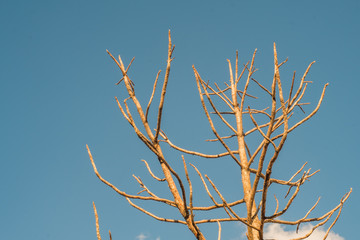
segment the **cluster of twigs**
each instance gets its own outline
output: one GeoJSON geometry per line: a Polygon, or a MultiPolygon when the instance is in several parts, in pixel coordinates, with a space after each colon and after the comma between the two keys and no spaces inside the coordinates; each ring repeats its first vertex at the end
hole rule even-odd
{"type": "MultiPolygon", "coordinates": [[[[127,73],[133,60],[126,68],[120,56],[118,60],[107,52],[121,70],[123,77],[117,84],[123,81],[129,97],[123,100],[123,105],[115,98],[121,112],[142,142],[156,155],[163,174],[162,178],[155,176],[147,162],[143,160],[150,175],[157,181],[166,181],[172,195],[172,199],[161,198],[150,190],[139,177],[133,176],[142,189],[137,195],[127,193],[118,189],[99,174],[88,146],[87,148],[94,171],[99,179],[119,194],[125,197],[131,206],[160,221],[185,224],[198,240],[206,239],[199,228],[199,224],[217,222],[219,227],[218,239],[221,240],[221,222],[238,221],[246,225],[248,240],[254,240],[263,239],[265,224],[272,223],[299,226],[303,223],[316,223],[308,234],[295,239],[303,239],[311,235],[314,230],[329,221],[333,214],[337,212],[337,215],[330,225],[324,237],[325,240],[329,232],[338,219],[344,203],[349,197],[351,190],[345,194],[338,205],[324,215],[317,217],[308,217],[318,204],[320,199],[309,209],[303,217],[295,221],[280,220],[279,217],[285,214],[298,194],[302,185],[318,172],[303,171],[306,163],[288,180],[283,180],[272,178],[273,167],[283,147],[289,133],[312,117],[318,110],[323,100],[327,84],[324,87],[317,105],[313,111],[295,124],[291,125],[288,120],[293,116],[294,108],[298,107],[303,111],[301,101],[310,82],[305,79],[314,61],[310,64],[301,78],[298,89],[294,87],[295,77],[294,73],[289,93],[285,95],[280,78],[279,68],[288,61],[278,62],[276,48],[274,43],[274,73],[270,90],[253,78],[255,70],[254,64],[256,49],[251,59],[239,72],[238,53],[236,56],[235,71],[233,71],[231,63],[228,59],[230,79],[223,90],[215,83],[215,88],[211,87],[208,82],[204,81],[194,66],[193,68],[202,106],[212,131],[216,138],[208,141],[218,142],[223,146],[225,152],[213,155],[184,149],[174,144],[162,130],[161,126],[164,103],[174,48],[169,31],[169,39],[167,65],[157,110],[156,127],[152,128],[149,124],[148,117],[160,74],[160,70],[157,74],[150,99],[145,110],[141,105],[135,93],[134,85],[127,73]],[[190,163],[200,178],[209,198],[213,201],[211,206],[194,206],[192,185],[184,155],[182,158],[186,179],[181,179],[178,173],[170,165],[162,151],[162,142],[183,153],[194,155],[204,158],[213,158],[230,157],[239,168],[241,176],[241,182],[243,190],[243,198],[233,202],[228,202],[214,183],[207,175],[203,175],[194,165],[190,163]],[[132,201],[133,200],[148,200],[166,204],[177,209],[181,215],[181,219],[172,219],[157,216],[132,201]],[[255,97],[248,93],[249,82],[255,82],[271,98],[270,107],[260,110],[245,106],[245,97],[255,97]],[[268,190],[273,183],[289,187],[286,194],[287,202],[280,210],[279,202],[275,195],[277,205],[274,213],[269,214],[267,210],[268,190]],[[224,209],[225,217],[214,218],[196,219],[194,211],[211,211],[217,209],[224,209]],[[261,140],[255,150],[251,151],[245,140],[246,136],[256,132],[261,135],[261,140]],[[230,131],[231,135],[223,136],[219,133],[213,121],[212,114],[216,115],[230,131]],[[138,128],[128,105],[129,100],[133,103],[137,111],[143,131],[138,128]],[[235,211],[234,207],[245,203],[246,215],[241,215],[235,211]],[[244,117],[248,117],[254,126],[248,130],[243,129],[244,117]],[[216,106],[215,97],[226,105],[228,109],[221,112],[216,106]],[[237,143],[237,149],[231,149],[226,141],[233,140],[237,143]],[[259,113],[268,120],[260,124],[256,117],[259,113]],[[241,79],[246,79],[243,90],[238,90],[238,86],[241,79]],[[228,115],[235,119],[235,125],[229,124],[228,115]],[[218,196],[213,196],[209,189],[210,185],[218,196]],[[221,201],[215,200],[219,197],[221,201]]],[[[101,239],[98,226],[98,219],[94,203],[98,240],[101,239]]]]}

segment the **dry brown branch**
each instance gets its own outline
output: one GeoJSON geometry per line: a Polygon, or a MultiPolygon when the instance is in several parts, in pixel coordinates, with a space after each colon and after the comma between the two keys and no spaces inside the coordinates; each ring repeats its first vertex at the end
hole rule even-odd
{"type": "MultiPolygon", "coordinates": [[[[272,183],[276,183],[276,184],[289,186],[291,187],[296,186],[299,180],[293,182],[289,180],[286,180],[288,181],[272,178],[270,178],[269,182],[270,186],[272,183]]],[[[306,177],[306,181],[307,180],[315,174],[319,172],[321,170],[318,170],[310,174],[306,177]]],[[[250,172],[254,174],[258,173],[258,170],[250,168],[250,172]]],[[[264,179],[265,177],[265,175],[261,173],[260,176],[260,178],[264,179]]]]}
{"type": "MultiPolygon", "coordinates": [[[[200,78],[199,77],[200,83],[209,102],[212,108],[219,117],[225,124],[227,126],[235,133],[236,133],[236,131],[225,119],[222,115],[217,109],[214,104],[207,90],[207,88],[209,88],[208,84],[207,84],[200,78]]],[[[232,110],[233,108],[234,107],[230,106],[230,102],[228,105],[229,105],[232,110]]]]}
{"type": "Polygon", "coordinates": [[[278,217],[282,215],[288,210],[290,206],[293,202],[293,201],[296,197],[300,190],[300,187],[303,183],[305,179],[305,176],[306,172],[305,172],[302,177],[300,182],[297,184],[297,188],[296,189],[288,201],[286,205],[283,210],[272,215],[273,216],[267,217],[265,215],[265,219],[270,218],[274,218],[278,217]]]}
{"type": "Polygon", "coordinates": [[[271,143],[273,146],[275,150],[277,147],[275,143],[268,137],[266,136],[260,128],[256,121],[252,115],[251,110],[250,112],[250,108],[248,108],[249,112],[249,114],[253,123],[259,132],[264,138],[265,139],[271,143]]]}
{"type": "MultiPolygon", "coordinates": [[[[265,221],[267,222],[283,224],[290,225],[297,225],[303,223],[313,222],[325,220],[328,221],[333,214],[335,212],[341,208],[346,201],[350,195],[352,191],[352,189],[350,189],[350,191],[345,194],[338,205],[323,215],[319,217],[316,217],[304,219],[302,218],[295,221],[290,221],[275,219],[266,219],[265,221]]],[[[321,224],[325,224],[327,222],[325,222],[321,224]]]]}
{"type": "Polygon", "coordinates": [[[145,118],[148,119],[148,115],[151,104],[154,96],[158,80],[159,76],[161,72],[161,70],[159,70],[156,77],[154,84],[152,93],[146,109],[145,118]]]}
{"type": "Polygon", "coordinates": [[[278,65],[279,68],[285,63],[289,60],[288,59],[287,57],[285,60],[278,65]]]}
{"type": "Polygon", "coordinates": [[[278,199],[277,199],[275,194],[274,193],[274,198],[275,198],[277,205],[276,203],[276,208],[274,212],[275,215],[278,211],[279,207],[279,203],[278,199]]]}
{"type": "MultiPolygon", "coordinates": [[[[236,79],[236,83],[237,85],[239,81],[242,77],[245,72],[245,70],[249,69],[247,67],[249,63],[248,61],[245,65],[244,63],[244,67],[242,71],[238,77],[236,79]]],[[[238,55],[236,55],[236,69],[238,69],[238,55]]]]}
{"type": "Polygon", "coordinates": [[[199,93],[203,108],[208,119],[208,121],[213,132],[217,138],[224,147],[228,152],[233,159],[234,159],[237,164],[241,166],[241,164],[240,162],[235,156],[230,149],[222,139],[216,130],[212,120],[207,109],[203,98],[203,94],[200,86],[200,82],[204,82],[201,79],[201,78],[194,66],[193,67],[194,73],[195,75],[199,93]]]}
{"type": "Polygon", "coordinates": [[[136,177],[134,174],[133,176],[135,179],[139,184],[141,188],[142,188],[144,189],[137,193],[137,195],[138,195],[143,192],[147,192],[149,195],[155,198],[159,198],[154,194],[147,188],[143,182],[140,177],[136,177]]]}
{"type": "Polygon", "coordinates": [[[307,75],[311,67],[315,62],[314,60],[313,62],[311,62],[303,75],[303,78],[302,76],[301,81],[298,89],[291,101],[290,102],[289,101],[290,105],[292,105],[294,101],[298,98],[298,96],[300,93],[303,87],[304,82],[307,75]]]}
{"type": "Polygon", "coordinates": [[[96,227],[97,239],[100,240],[101,240],[101,237],[99,227],[99,221],[97,212],[96,207],[94,202],[93,201],[93,206],[95,217],[96,223],[96,227]]]}
{"type": "Polygon", "coordinates": [[[158,109],[157,125],[156,129],[156,133],[154,139],[156,142],[158,137],[159,134],[162,116],[162,113],[164,102],[166,91],[168,81],[169,77],[172,58],[172,54],[174,50],[175,46],[176,45],[172,45],[170,31],[169,29],[168,37],[169,41],[168,48],[168,54],[167,65],[164,80],[161,95],[160,101],[158,109]]]}
{"type": "Polygon", "coordinates": [[[162,182],[163,181],[167,180],[164,178],[159,178],[155,176],[151,170],[151,169],[148,164],[145,160],[142,160],[145,164],[147,168],[147,169],[152,177],[157,180],[162,182]]]}
{"type": "Polygon", "coordinates": [[[294,71],[292,79],[292,82],[291,87],[289,92],[288,103],[288,108],[289,110],[291,98],[294,85],[295,77],[296,75],[296,71],[294,71]]]}
{"type": "MultiPolygon", "coordinates": [[[[252,75],[254,72],[254,63],[255,57],[257,50],[258,49],[255,49],[251,62],[250,69],[248,69],[248,75],[245,86],[243,92],[242,99],[241,97],[240,109],[239,109],[241,113],[243,111],[245,98],[249,84],[249,80],[251,79],[252,75]]],[[[229,62],[228,60],[230,69],[230,74],[232,75],[230,60],[229,62]]],[[[233,90],[237,92],[237,90],[235,89],[233,90]]],[[[234,83],[234,88],[236,87],[234,83]]],[[[233,98],[235,98],[233,93],[233,98]]],[[[234,103],[235,105],[235,102],[234,103]]]]}
{"type": "Polygon", "coordinates": [[[250,79],[252,80],[256,83],[266,92],[271,96],[272,96],[272,93],[268,90],[266,88],[253,78],[250,79]]]}
{"type": "Polygon", "coordinates": [[[236,214],[234,210],[227,204],[227,202],[215,185],[207,175],[205,175],[205,176],[212,186],[215,191],[216,191],[218,195],[221,199],[222,200],[225,207],[234,215],[236,219],[249,227],[258,231],[260,231],[260,229],[256,228],[257,227],[251,225],[243,218],[242,218],[236,214]]]}
{"type": "Polygon", "coordinates": [[[221,225],[219,221],[217,221],[219,230],[218,231],[218,240],[221,240],[221,225]]]}
{"type": "MultiPolygon", "coordinates": [[[[302,219],[306,219],[311,212],[315,209],[318,204],[320,200],[320,196],[314,205],[313,205],[302,219]]],[[[301,222],[299,222],[298,226],[297,224],[296,232],[298,232],[301,222]]]]}
{"type": "Polygon", "coordinates": [[[248,111],[245,111],[241,114],[251,114],[249,113],[254,114],[262,114],[266,115],[270,120],[271,118],[270,114],[269,114],[265,111],[270,107],[268,107],[262,110],[252,109],[248,109],[248,111]]]}
{"type": "MultiPolygon", "coordinates": [[[[244,92],[240,90],[237,90],[237,93],[240,98],[242,98],[242,94],[244,94],[244,92]]],[[[251,94],[247,93],[244,95],[250,97],[254,99],[258,99],[259,98],[253,95],[249,95],[251,94]]]]}
{"type": "Polygon", "coordinates": [[[166,222],[179,223],[186,224],[186,222],[181,220],[169,219],[164,218],[160,217],[159,217],[148,211],[147,211],[144,209],[135,204],[128,198],[126,198],[130,205],[142,212],[156,219],[157,220],[166,222]]]}
{"type": "MultiPolygon", "coordinates": [[[[227,139],[232,138],[237,136],[234,134],[232,135],[221,137],[223,139],[227,139]]],[[[210,142],[215,142],[219,140],[217,139],[206,139],[208,140],[204,140],[210,142]]]]}
{"type": "Polygon", "coordinates": [[[201,179],[201,180],[208,195],[213,202],[215,206],[219,206],[219,205],[214,198],[210,192],[204,179],[201,173],[200,172],[194,165],[190,164],[195,170],[201,179]]]}
{"type": "MultiPolygon", "coordinates": [[[[217,94],[213,91],[215,90],[212,90],[212,89],[209,85],[210,89],[211,90],[217,95],[229,106],[229,108],[233,110],[233,107],[231,105],[231,101],[227,95],[226,96],[225,91],[221,90],[220,89],[216,83],[214,83],[214,84],[218,90],[217,94]],[[219,94],[221,93],[223,95],[218,95],[219,94]]],[[[229,86],[226,90],[230,89],[229,86]]],[[[208,94],[211,95],[211,93],[208,94]]]]}
{"type": "MultiPolygon", "coordinates": [[[[169,143],[169,146],[181,152],[188,154],[202,157],[207,158],[217,158],[224,157],[230,155],[230,153],[228,152],[218,154],[214,155],[206,154],[198,152],[187,150],[179,147],[171,142],[165,134],[166,133],[162,132],[160,134],[161,136],[168,145],[169,143]]],[[[232,155],[233,154],[239,153],[236,151],[232,151],[232,155]]]]}
{"type": "Polygon", "coordinates": [[[182,156],[184,167],[186,177],[189,187],[189,205],[188,209],[190,210],[190,217],[189,215],[190,220],[195,227],[196,225],[194,221],[194,217],[193,200],[193,190],[192,185],[188,172],[184,156],[182,154],[182,156]]]}
{"type": "Polygon", "coordinates": [[[174,202],[166,199],[150,197],[145,197],[141,196],[133,195],[128,194],[122,191],[121,191],[112,184],[104,179],[99,173],[97,169],[90,151],[89,147],[86,145],[91,162],[95,173],[100,180],[104,183],[110,187],[116,192],[121,195],[128,198],[138,199],[145,200],[152,200],[160,202],[163,202],[171,206],[174,206],[175,204],[174,202]]]}
{"type": "MultiPolygon", "coordinates": [[[[136,57],[133,57],[128,66],[126,70],[125,71],[125,75],[127,75],[127,73],[131,65],[135,58],[136,57]]],[[[124,78],[123,76],[116,84],[117,85],[121,83],[124,78]]],[[[134,83],[131,84],[134,85],[134,83]]]]}
{"type": "MultiPolygon", "coordinates": [[[[247,62],[239,73],[238,51],[236,53],[235,68],[228,59],[229,80],[222,88],[216,83],[212,86],[209,81],[204,81],[196,68],[192,66],[202,107],[215,138],[206,141],[219,143],[226,151],[213,154],[207,154],[182,148],[174,144],[162,130],[163,112],[174,49],[169,30],[167,52],[166,69],[159,98],[159,104],[156,110],[155,119],[149,120],[151,105],[155,96],[161,70],[157,73],[146,109],[143,109],[135,93],[134,83],[128,74],[133,58],[126,68],[119,54],[118,60],[108,51],[109,55],[120,69],[122,77],[116,84],[125,87],[128,96],[123,97],[123,104],[115,97],[119,109],[138,137],[155,156],[161,169],[163,178],[157,177],[152,171],[148,163],[142,159],[150,176],[159,182],[166,182],[171,195],[171,199],[161,198],[149,190],[140,177],[133,176],[140,186],[141,190],[137,195],[124,192],[120,190],[101,176],[98,171],[88,146],[86,145],[89,156],[94,172],[99,179],[121,196],[125,197],[131,206],[159,221],[185,224],[197,240],[202,240],[206,239],[198,225],[208,223],[218,223],[218,240],[221,239],[221,223],[237,221],[245,225],[247,229],[246,235],[249,240],[263,240],[264,228],[265,224],[279,224],[296,226],[296,232],[302,223],[310,223],[315,224],[310,231],[296,239],[304,239],[310,236],[317,228],[326,224],[330,224],[324,237],[325,240],[330,231],[339,218],[344,204],[351,194],[352,190],[345,194],[338,205],[321,216],[309,217],[318,205],[320,197],[315,203],[303,216],[291,221],[285,219],[289,209],[293,206],[303,184],[319,171],[304,170],[307,163],[303,164],[287,181],[272,176],[273,169],[281,151],[290,133],[315,115],[318,111],[323,101],[328,84],[325,84],[316,107],[310,113],[300,118],[294,112],[299,111],[305,112],[302,106],[310,104],[305,100],[307,90],[310,86],[311,81],[305,80],[314,62],[310,63],[300,79],[299,86],[294,88],[296,77],[295,70],[292,76],[290,89],[284,88],[280,76],[280,69],[289,59],[279,62],[276,46],[274,42],[274,71],[269,83],[261,83],[255,79],[255,58],[257,50],[253,52],[251,61],[247,62]],[[206,160],[219,159],[219,171],[223,166],[221,161],[231,159],[234,163],[234,167],[238,172],[238,176],[228,175],[238,181],[235,189],[243,189],[242,198],[228,203],[221,191],[207,175],[203,175],[196,167],[181,155],[185,176],[180,174],[169,159],[179,159],[179,157],[168,157],[168,151],[163,151],[163,145],[178,152],[196,156],[206,160]],[[171,219],[158,216],[134,203],[130,199],[143,200],[149,200],[168,205],[179,212],[180,219],[171,219]],[[197,204],[196,198],[201,199],[200,192],[196,192],[193,187],[194,180],[187,167],[189,163],[193,167],[207,195],[211,201],[209,205],[197,204]],[[277,198],[278,193],[273,194],[276,202],[275,211],[271,214],[266,213],[269,206],[268,191],[274,185],[283,186],[286,201],[280,204],[277,198]],[[259,99],[251,94],[251,87],[250,80],[262,89],[259,94],[268,102],[266,106],[256,107],[249,98],[259,99]],[[204,217],[200,219],[196,218],[198,211],[209,212],[223,210],[221,217],[204,217]],[[225,130],[215,125],[214,115],[226,126],[225,130]],[[210,190],[203,176],[207,179],[214,190],[210,190]],[[240,81],[243,77],[242,89],[239,89],[240,81]],[[242,203],[241,214],[237,210],[242,203]],[[211,191],[215,191],[217,196],[212,195],[211,191]],[[150,122],[154,122],[155,126],[150,126],[150,122]],[[271,83],[271,88],[264,87],[271,83]],[[138,195],[145,192],[147,196],[138,195]],[[250,123],[250,128],[246,129],[250,123]]],[[[94,208],[98,240],[100,239],[97,211],[94,203],[94,208]]]]}

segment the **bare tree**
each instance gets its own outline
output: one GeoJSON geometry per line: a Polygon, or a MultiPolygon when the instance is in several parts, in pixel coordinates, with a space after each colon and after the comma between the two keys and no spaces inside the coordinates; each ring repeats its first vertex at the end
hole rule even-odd
{"type": "MultiPolygon", "coordinates": [[[[108,53],[120,69],[123,77],[117,84],[123,81],[129,97],[125,98],[122,104],[115,98],[121,112],[142,142],[155,154],[163,174],[161,178],[154,175],[148,163],[143,160],[150,175],[159,182],[165,181],[172,195],[171,199],[163,198],[152,192],[139,177],[134,176],[142,191],[137,194],[129,194],[119,189],[102,177],[98,171],[88,145],[87,148],[94,171],[98,178],[120,195],[126,198],[130,205],[144,213],[160,221],[183,224],[192,232],[196,239],[202,240],[206,239],[199,226],[206,223],[217,223],[219,227],[218,239],[221,239],[221,222],[239,221],[247,227],[247,236],[248,240],[255,240],[264,239],[264,225],[270,223],[296,226],[297,231],[301,223],[314,223],[313,228],[307,234],[295,239],[303,239],[311,235],[315,229],[333,219],[326,232],[325,239],[338,219],[344,203],[349,197],[351,190],[344,195],[337,206],[321,216],[309,217],[318,204],[320,199],[309,209],[304,211],[304,216],[296,220],[280,220],[293,203],[304,183],[319,171],[304,170],[306,163],[288,180],[283,180],[272,177],[273,168],[289,134],[312,117],[318,110],[323,100],[327,84],[323,88],[320,98],[314,110],[303,118],[293,124],[289,121],[296,109],[303,110],[302,106],[308,104],[302,102],[303,97],[310,82],[305,80],[308,73],[314,62],[310,63],[305,72],[302,76],[298,88],[294,87],[296,76],[294,72],[290,89],[285,94],[280,77],[279,70],[288,60],[279,63],[275,43],[274,47],[274,72],[270,90],[254,78],[255,69],[254,62],[256,54],[255,50],[251,60],[239,70],[238,53],[236,53],[235,72],[229,59],[228,64],[230,76],[228,83],[221,89],[215,82],[214,87],[202,79],[197,69],[193,66],[197,86],[202,106],[215,139],[207,140],[213,142],[218,142],[224,148],[224,152],[213,155],[184,149],[174,144],[161,128],[163,109],[174,49],[169,30],[169,38],[167,64],[154,126],[150,126],[148,117],[160,74],[160,70],[157,74],[149,102],[145,109],[140,103],[135,93],[134,84],[127,73],[134,59],[126,68],[120,56],[116,59],[109,51],[108,53]],[[187,164],[183,155],[182,160],[185,173],[185,177],[181,178],[181,174],[171,166],[163,151],[164,143],[182,153],[198,156],[206,159],[227,157],[232,159],[239,172],[241,179],[239,183],[243,190],[243,198],[235,201],[228,201],[210,177],[202,174],[200,170],[190,163],[201,181],[212,204],[208,206],[195,206],[193,199],[194,194],[187,164]],[[133,202],[133,200],[153,201],[167,205],[178,210],[181,215],[180,219],[173,219],[158,216],[133,202]],[[256,98],[247,91],[251,83],[260,88],[268,99],[268,107],[264,109],[256,109],[250,106],[245,106],[245,100],[249,98],[256,98]],[[268,211],[269,189],[273,185],[279,185],[285,187],[285,202],[281,208],[276,195],[273,195],[277,203],[274,213],[268,211]],[[215,219],[210,217],[201,219],[195,217],[197,211],[210,212],[223,208],[224,214],[215,219]],[[213,121],[213,116],[218,117],[223,123],[230,134],[225,135],[219,132],[213,121]],[[258,134],[260,140],[254,148],[247,145],[247,137],[254,134],[258,134]],[[130,100],[135,107],[141,123],[136,123],[128,104],[130,100]],[[247,214],[241,214],[234,208],[243,204],[247,214]],[[244,121],[250,121],[253,126],[249,129],[244,129],[244,121]],[[220,101],[227,109],[220,109],[216,106],[220,101]],[[242,91],[238,88],[241,78],[244,87],[242,91]],[[230,145],[231,141],[235,141],[236,148],[230,148],[235,144],[230,145]],[[335,213],[336,217],[331,218],[335,213]]],[[[94,203],[98,240],[102,239],[99,232],[98,219],[94,203]]],[[[220,132],[225,132],[223,127],[220,132]]]]}

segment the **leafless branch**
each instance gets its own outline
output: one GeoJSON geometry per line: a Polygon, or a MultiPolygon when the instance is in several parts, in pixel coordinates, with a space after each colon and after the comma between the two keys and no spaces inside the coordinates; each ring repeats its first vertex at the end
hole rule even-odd
{"type": "Polygon", "coordinates": [[[163,182],[161,181],[165,181],[167,179],[163,178],[162,179],[155,176],[151,170],[148,164],[145,160],[142,160],[145,164],[147,168],[147,169],[152,177],[157,180],[163,182]]]}
{"type": "MultiPolygon", "coordinates": [[[[157,177],[152,171],[147,161],[143,160],[150,175],[158,182],[166,182],[171,195],[171,199],[160,198],[147,187],[140,177],[133,175],[140,186],[141,190],[137,195],[124,192],[120,190],[101,176],[98,171],[88,146],[86,146],[93,169],[98,178],[117,193],[126,198],[130,205],[155,219],[163,222],[180,223],[186,225],[198,240],[206,240],[198,225],[208,223],[218,223],[218,240],[221,240],[221,223],[237,221],[245,225],[247,229],[246,235],[249,240],[263,240],[264,225],[271,223],[296,226],[296,232],[304,222],[316,224],[307,233],[293,240],[308,238],[319,226],[329,223],[324,239],[338,220],[344,204],[351,194],[352,189],[344,195],[339,204],[321,216],[309,217],[318,205],[320,197],[304,215],[296,220],[289,221],[283,218],[291,207],[295,204],[294,200],[298,195],[304,183],[310,180],[318,171],[304,170],[307,162],[300,167],[287,181],[272,176],[273,169],[288,136],[291,132],[314,116],[318,111],[323,101],[328,84],[324,85],[319,101],[311,113],[295,120],[297,111],[305,112],[302,106],[307,105],[305,92],[310,86],[311,81],[305,80],[314,62],[310,63],[300,79],[299,86],[294,88],[297,74],[294,70],[289,91],[285,91],[280,76],[280,69],[289,59],[279,62],[276,46],[274,42],[274,75],[270,77],[271,89],[266,87],[269,83],[265,83],[255,80],[255,58],[257,50],[253,52],[251,60],[245,64],[240,73],[239,66],[238,52],[236,51],[235,68],[228,59],[229,80],[221,87],[215,83],[210,85],[209,81],[204,81],[195,67],[193,69],[202,107],[215,138],[206,141],[219,143],[225,150],[211,154],[207,154],[182,148],[171,142],[162,129],[163,111],[175,45],[172,44],[171,37],[169,30],[168,39],[166,70],[159,98],[159,102],[154,119],[150,122],[156,122],[155,126],[150,126],[149,119],[151,105],[155,96],[161,70],[157,73],[146,109],[142,107],[135,93],[134,84],[128,73],[134,57],[126,68],[119,54],[118,60],[107,51],[121,71],[122,77],[116,84],[123,82],[128,95],[124,97],[122,103],[115,97],[118,106],[122,114],[138,137],[155,156],[160,166],[163,178],[157,177]],[[179,174],[176,165],[168,159],[179,159],[174,157],[168,158],[168,151],[163,151],[164,144],[179,152],[196,156],[206,160],[218,159],[220,170],[223,166],[221,161],[233,160],[235,168],[239,171],[239,178],[232,176],[238,180],[243,195],[240,199],[228,203],[221,191],[207,175],[203,174],[181,154],[185,175],[179,174]],[[131,199],[142,200],[148,200],[167,205],[178,211],[181,219],[171,219],[158,216],[134,203],[131,199]],[[188,169],[188,163],[192,166],[199,177],[207,195],[211,201],[209,205],[205,206],[194,201],[200,193],[194,190],[195,183],[188,169]],[[283,187],[286,201],[280,204],[278,199],[279,193],[274,194],[276,204],[275,211],[268,216],[268,191],[274,184],[283,187]],[[257,108],[248,98],[259,99],[251,94],[251,87],[250,80],[256,83],[262,90],[259,98],[263,96],[268,99],[265,107],[257,108]],[[196,220],[195,216],[199,211],[211,213],[223,209],[223,217],[206,217],[196,220]],[[213,119],[214,115],[226,126],[224,133],[213,119]],[[241,204],[244,211],[240,214],[236,212],[241,204]],[[241,78],[243,78],[242,89],[238,87],[241,78]],[[209,182],[213,190],[207,186],[209,182]],[[253,124],[249,129],[248,123],[253,124]],[[215,190],[217,196],[212,195],[215,190]],[[245,104],[250,105],[245,109],[245,104]],[[253,134],[256,139],[252,140],[253,134]]],[[[101,240],[97,212],[93,203],[96,222],[97,239],[101,240]]],[[[110,240],[113,239],[109,230],[110,240]]]]}
{"type": "Polygon", "coordinates": [[[101,240],[101,237],[99,229],[99,221],[97,212],[96,207],[94,202],[93,201],[94,215],[95,213],[96,227],[97,239],[100,240],[101,240]]]}
{"type": "Polygon", "coordinates": [[[151,104],[154,96],[158,80],[159,76],[161,72],[161,70],[159,70],[156,77],[154,84],[152,93],[146,109],[146,111],[145,118],[148,119],[148,115],[151,104]]]}

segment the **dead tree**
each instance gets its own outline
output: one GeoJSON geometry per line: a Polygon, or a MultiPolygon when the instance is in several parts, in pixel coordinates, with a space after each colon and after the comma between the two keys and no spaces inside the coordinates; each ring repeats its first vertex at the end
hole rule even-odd
{"type": "MultiPolygon", "coordinates": [[[[256,70],[254,64],[256,49],[251,60],[239,69],[238,56],[236,52],[235,72],[229,59],[228,64],[230,76],[229,81],[222,90],[216,83],[213,88],[208,82],[204,81],[195,67],[193,69],[202,106],[215,139],[208,141],[217,142],[224,148],[224,152],[213,155],[184,149],[174,144],[161,128],[163,109],[174,49],[169,31],[169,38],[167,64],[154,126],[150,126],[148,118],[160,74],[160,70],[157,74],[149,102],[145,109],[140,103],[135,93],[134,84],[127,73],[134,59],[126,68],[120,56],[116,59],[109,51],[108,53],[122,72],[122,78],[118,83],[123,82],[129,96],[123,100],[123,104],[115,97],[118,106],[122,114],[134,130],[137,136],[156,157],[163,174],[162,179],[154,175],[147,162],[143,160],[150,175],[159,182],[165,181],[172,195],[171,199],[163,198],[152,192],[139,177],[134,177],[142,190],[139,194],[129,194],[119,189],[102,177],[98,171],[88,145],[87,148],[94,171],[98,178],[120,195],[126,198],[130,205],[148,215],[160,221],[186,225],[196,238],[200,240],[206,239],[200,228],[200,224],[211,223],[217,223],[219,227],[218,239],[221,239],[221,222],[239,221],[247,227],[247,236],[248,240],[256,240],[263,239],[265,225],[269,223],[299,226],[304,223],[314,223],[313,228],[307,234],[295,239],[303,239],[311,235],[315,229],[332,220],[324,237],[325,240],[329,232],[339,218],[343,205],[350,195],[352,189],[344,195],[337,206],[321,216],[309,217],[318,204],[320,199],[309,209],[304,211],[304,216],[295,221],[279,219],[289,209],[304,183],[317,173],[309,170],[304,170],[306,163],[288,180],[283,180],[272,177],[273,168],[289,134],[316,114],[323,100],[327,84],[323,88],[320,98],[314,110],[303,118],[293,124],[289,121],[296,109],[302,110],[304,96],[310,82],[305,79],[314,62],[310,63],[305,72],[300,79],[298,88],[294,87],[296,76],[294,72],[290,89],[285,93],[280,77],[279,70],[288,60],[279,63],[275,43],[274,47],[274,71],[270,90],[253,78],[256,70]],[[185,174],[184,179],[168,162],[169,157],[164,155],[163,151],[164,143],[182,153],[193,155],[206,159],[227,157],[232,159],[240,174],[243,193],[243,198],[229,202],[208,176],[202,174],[200,170],[190,163],[197,174],[212,202],[211,206],[194,206],[193,201],[193,193],[192,182],[184,156],[182,158],[185,174]],[[158,216],[138,205],[133,200],[153,201],[167,205],[178,210],[181,215],[179,219],[172,219],[158,216]],[[245,104],[246,98],[255,98],[248,91],[251,82],[261,89],[269,100],[267,108],[259,110],[245,104]],[[274,196],[277,203],[275,211],[271,214],[268,209],[269,189],[273,185],[283,185],[287,190],[284,206],[280,207],[278,199],[274,196]],[[199,211],[206,212],[223,209],[224,217],[197,219],[194,214],[199,211]],[[213,115],[220,119],[231,134],[223,136],[213,121],[213,115]],[[250,134],[259,134],[260,140],[257,146],[248,146],[246,139],[250,134]],[[128,104],[129,100],[135,107],[141,123],[136,123],[128,104]],[[243,204],[247,214],[238,213],[234,208],[243,204]],[[224,110],[220,110],[215,104],[221,101],[228,107],[224,110]],[[252,121],[252,129],[244,129],[244,121],[252,121]],[[236,146],[235,150],[230,147],[229,141],[235,141],[236,146]],[[240,79],[244,88],[239,90],[240,79]],[[236,123],[230,125],[230,119],[236,123]],[[141,124],[140,129],[137,124],[141,124]]],[[[99,231],[96,209],[94,204],[98,238],[101,239],[99,231]]]]}

